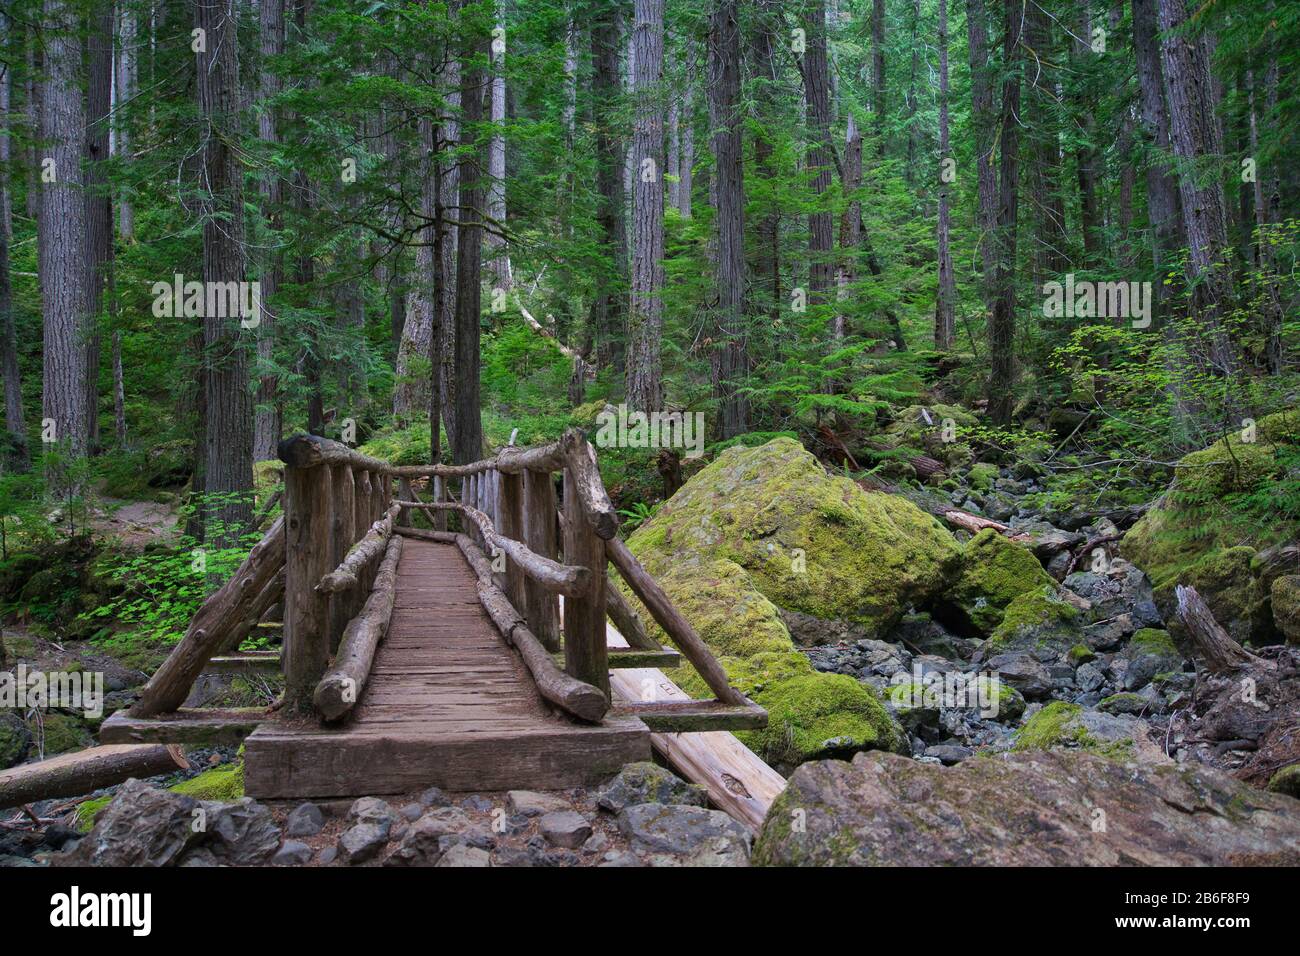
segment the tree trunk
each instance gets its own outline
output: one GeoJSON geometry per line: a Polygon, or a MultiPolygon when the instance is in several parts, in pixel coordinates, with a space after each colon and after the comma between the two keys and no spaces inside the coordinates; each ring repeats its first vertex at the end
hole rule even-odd
{"type": "Polygon", "coordinates": [[[456,447],[456,281],[458,230],[447,220],[456,218],[455,210],[459,202],[460,169],[458,163],[449,163],[445,158],[448,152],[459,144],[460,125],[456,114],[460,103],[460,65],[449,47],[444,54],[442,83],[449,108],[437,133],[439,171],[438,214],[441,239],[438,253],[440,281],[438,285],[439,318],[436,326],[439,334],[438,362],[439,384],[439,403],[449,451],[456,447]]]}
{"type": "MultiPolygon", "coordinates": [[[[274,460],[282,431],[282,398],[279,391],[278,377],[268,370],[274,358],[276,323],[271,301],[279,291],[283,274],[283,257],[276,246],[279,241],[268,235],[261,254],[261,310],[257,332],[257,359],[263,370],[258,380],[254,418],[254,461],[274,460]]],[[[269,101],[280,92],[280,79],[270,68],[269,59],[283,54],[285,47],[285,0],[260,0],[259,17],[261,111],[259,117],[259,136],[266,144],[277,144],[279,140],[277,109],[269,101]]],[[[283,223],[279,210],[282,199],[282,181],[275,172],[269,172],[258,182],[266,233],[277,233],[283,223]]]]}
{"type": "MultiPolygon", "coordinates": [[[[1076,105],[1081,131],[1080,143],[1076,151],[1076,166],[1080,200],[1080,219],[1084,249],[1084,266],[1094,269],[1099,263],[1103,246],[1102,217],[1099,195],[1100,165],[1099,151],[1093,141],[1096,131],[1091,97],[1085,95],[1076,105]]],[[[1080,9],[1078,32],[1073,42],[1073,60],[1080,79],[1086,82],[1092,71],[1088,58],[1095,56],[1091,49],[1092,22],[1088,5],[1084,4],[1080,9]]]]}
{"type": "Polygon", "coordinates": [[[754,308],[767,314],[771,339],[775,345],[781,313],[779,206],[774,193],[778,180],[771,139],[764,131],[780,121],[775,92],[777,83],[776,36],[780,26],[768,16],[757,22],[751,34],[749,59],[754,81],[754,114],[759,128],[754,137],[754,167],[768,199],[756,225],[752,269],[761,298],[753,303],[754,308]]]}
{"type": "Polygon", "coordinates": [[[114,17],[112,0],[96,0],[88,20],[87,93],[87,127],[85,143],[86,171],[86,251],[87,287],[89,291],[89,327],[86,338],[87,368],[86,388],[90,448],[97,452],[99,443],[98,409],[100,354],[100,316],[112,303],[114,223],[106,169],[109,158],[109,133],[114,60],[113,55],[114,17]]]}
{"type": "MultiPolygon", "coordinates": [[[[935,323],[935,348],[941,350],[951,349],[954,341],[955,319],[955,284],[950,246],[950,184],[941,173],[938,189],[939,197],[937,235],[938,277],[935,323]]],[[[948,37],[947,0],[938,0],[938,25],[940,101],[939,106],[939,153],[942,164],[949,156],[949,102],[948,37]]]]}
{"type": "Polygon", "coordinates": [[[991,313],[993,300],[992,290],[996,266],[996,245],[994,233],[996,227],[998,182],[994,164],[995,125],[993,73],[989,62],[988,19],[984,0],[967,0],[968,45],[972,88],[972,111],[977,169],[977,209],[976,224],[985,305],[991,313]]]}
{"type": "MultiPolygon", "coordinates": [[[[135,48],[137,37],[135,13],[131,10],[122,7],[119,11],[119,50],[116,65],[116,97],[118,108],[126,111],[127,117],[134,108],[133,100],[136,93],[137,59],[135,48]]],[[[119,234],[124,241],[131,241],[134,237],[134,207],[129,196],[122,194],[118,198],[119,234]]],[[[126,116],[118,116],[116,130],[116,153],[124,163],[131,163],[132,126],[126,116]]]]}
{"type": "Polygon", "coordinates": [[[616,333],[623,325],[621,289],[625,280],[627,251],[624,218],[623,154],[616,135],[617,107],[621,93],[619,65],[619,31],[616,5],[600,4],[596,8],[591,29],[591,48],[593,64],[593,91],[598,200],[597,219],[605,262],[601,263],[597,277],[597,290],[591,306],[591,331],[595,340],[596,366],[621,375],[623,370],[623,350],[616,333]]]}
{"type": "MultiPolygon", "coordinates": [[[[14,319],[9,254],[9,248],[12,241],[12,196],[9,186],[9,173],[12,156],[11,107],[13,69],[7,67],[0,76],[0,374],[3,378],[4,391],[6,440],[0,460],[10,468],[25,471],[29,466],[29,462],[16,333],[14,319]]],[[[11,21],[7,15],[0,13],[0,31],[7,42],[11,36],[11,21]]]]}
{"type": "Polygon", "coordinates": [[[1177,182],[1169,169],[1163,154],[1169,149],[1170,135],[1156,20],[1156,0],[1132,0],[1133,36],[1139,86],[1140,112],[1143,127],[1150,144],[1160,155],[1146,162],[1147,204],[1154,277],[1153,286],[1158,304],[1168,296],[1169,287],[1163,283],[1164,267],[1170,254],[1184,244],[1177,182]]]}
{"type": "Polygon", "coordinates": [[[661,171],[664,142],[662,92],[664,35],[664,0],[636,0],[632,43],[635,50],[633,84],[635,124],[632,148],[633,165],[632,196],[633,218],[631,294],[627,333],[626,390],[628,406],[637,410],[650,411],[663,409],[661,340],[663,336],[664,236],[664,189],[661,171]]]}
{"type": "Polygon", "coordinates": [[[693,170],[695,155],[694,132],[695,74],[695,49],[691,45],[686,54],[686,83],[682,101],[681,134],[680,180],[677,207],[683,219],[690,219],[692,215],[693,170]]]}
{"type": "Polygon", "coordinates": [[[809,215],[809,303],[816,305],[826,304],[832,283],[834,228],[828,193],[832,183],[833,158],[830,125],[830,98],[824,0],[813,0],[807,7],[803,24],[806,35],[806,49],[802,65],[808,124],[813,141],[809,146],[806,163],[812,178],[812,188],[815,196],[814,209],[809,215]]]}
{"type": "Polygon", "coordinates": [[[740,391],[749,372],[745,319],[744,198],[740,63],[740,35],[737,0],[716,0],[710,19],[709,39],[710,81],[710,112],[716,172],[718,258],[717,263],[718,317],[713,356],[713,392],[719,403],[719,432],[722,439],[750,431],[750,409],[747,397],[740,391]]]}
{"type": "Polygon", "coordinates": [[[86,268],[86,204],[81,163],[86,117],[79,81],[81,54],[77,17],[67,0],[45,0],[43,30],[45,75],[41,85],[40,132],[45,154],[41,165],[38,266],[42,291],[44,340],[43,417],[54,422],[54,439],[75,459],[89,452],[90,416],[86,383],[88,375],[86,340],[89,329],[90,294],[86,268]]]}
{"type": "Polygon", "coordinates": [[[1057,99],[1058,70],[1053,52],[1053,38],[1047,14],[1039,2],[1030,2],[1024,8],[1024,35],[1027,54],[1026,76],[1029,81],[1026,93],[1028,118],[1024,126],[1030,163],[1027,173],[1035,241],[1033,252],[1033,277],[1035,289],[1048,277],[1054,278],[1069,269],[1069,246],[1066,230],[1066,216],[1062,193],[1060,144],[1056,118],[1060,105],[1057,99]]]}
{"type": "Polygon", "coordinates": [[[434,123],[430,117],[422,117],[418,125],[422,161],[420,165],[421,199],[420,214],[426,226],[415,233],[414,269],[413,282],[408,292],[406,315],[395,365],[395,384],[393,398],[393,414],[402,421],[409,421],[414,414],[430,407],[429,380],[423,373],[416,375],[416,368],[432,361],[437,289],[435,278],[435,237],[438,215],[438,178],[434,171],[438,160],[435,148],[434,123]]]}
{"type": "MultiPolygon", "coordinates": [[[[197,53],[197,101],[204,125],[202,209],[203,213],[203,278],[206,283],[244,283],[242,167],[235,148],[239,140],[239,77],[234,0],[196,0],[196,26],[206,31],[206,51],[197,53]]],[[[205,510],[212,535],[205,533],[205,541],[231,547],[252,519],[252,403],[249,391],[246,352],[239,340],[241,321],[239,316],[203,316],[206,406],[204,490],[208,500],[205,510]]]]}
{"type": "Polygon", "coordinates": [[[492,253],[493,288],[508,292],[513,287],[508,250],[504,237],[497,234],[506,225],[506,148],[504,130],[506,114],[505,45],[505,0],[496,0],[496,26],[499,33],[493,37],[491,58],[492,68],[490,119],[493,125],[493,132],[489,147],[488,172],[488,217],[493,223],[486,237],[487,244],[492,253]]]}
{"type": "Polygon", "coordinates": [[[1223,136],[1216,113],[1218,102],[1206,42],[1183,29],[1188,19],[1185,0],[1158,0],[1158,24],[1161,35],[1161,60],[1170,110],[1171,143],[1179,165],[1179,185],[1186,237],[1190,250],[1188,270],[1195,283],[1192,302],[1205,343],[1190,343],[1194,361],[1203,373],[1229,376],[1229,382],[1239,385],[1239,355],[1223,324],[1234,306],[1233,255],[1228,239],[1227,210],[1222,179],[1203,173],[1206,163],[1218,163],[1223,153],[1223,136]]]}
{"type": "MultiPolygon", "coordinates": [[[[886,77],[884,45],[885,41],[885,0],[873,0],[871,29],[873,57],[872,82],[873,110],[878,153],[883,158],[886,152],[886,77]]],[[[817,6],[821,6],[821,0],[817,0],[817,6]]],[[[821,20],[824,29],[824,15],[821,20]]]]}
{"type": "Polygon", "coordinates": [[[1002,138],[997,236],[996,296],[989,327],[989,344],[991,355],[991,370],[988,399],[989,414],[995,424],[1005,425],[1010,422],[1015,374],[1014,343],[1016,299],[1016,259],[1018,204],[1018,173],[1021,82],[1020,71],[1021,57],[1022,5],[1014,0],[1005,0],[1004,53],[1004,72],[1001,121],[1002,138]]]}
{"type": "MultiPolygon", "coordinates": [[[[455,435],[452,446],[454,462],[467,463],[480,459],[483,449],[480,403],[480,344],[482,213],[484,201],[479,144],[474,143],[460,161],[458,248],[455,311],[456,334],[455,353],[455,435]]],[[[461,94],[462,128],[469,138],[482,118],[483,90],[486,78],[484,69],[473,62],[474,53],[482,52],[471,47],[461,66],[461,94]]]]}
{"type": "Polygon", "coordinates": [[[113,332],[112,341],[112,366],[115,436],[118,448],[126,448],[128,436],[125,408],[125,392],[122,356],[122,333],[120,329],[113,332]]]}

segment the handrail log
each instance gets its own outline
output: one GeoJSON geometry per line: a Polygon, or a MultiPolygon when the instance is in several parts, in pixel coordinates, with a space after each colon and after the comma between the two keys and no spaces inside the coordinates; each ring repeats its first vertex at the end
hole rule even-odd
{"type": "Polygon", "coordinates": [[[400,536],[392,536],[387,541],[385,555],[375,579],[373,590],[359,614],[349,622],[343,634],[334,662],[317,685],[313,694],[313,704],[326,721],[335,721],[345,716],[358,702],[369,675],[377,647],[388,630],[395,599],[397,566],[401,555],[403,540],[400,536]]]}
{"type": "MultiPolygon", "coordinates": [[[[601,479],[596,460],[594,449],[578,429],[568,429],[561,441],[572,473],[583,514],[598,536],[605,540],[611,539],[618,533],[619,519],[601,479]]],[[[566,510],[572,511],[573,503],[565,501],[566,510]]]]}
{"type": "Polygon", "coordinates": [[[336,593],[356,589],[360,583],[360,576],[369,565],[383,554],[401,506],[401,502],[395,502],[380,520],[373,523],[368,531],[348,552],[337,568],[322,577],[315,589],[318,593],[336,593]]]}
{"type": "Polygon", "coordinates": [[[600,721],[609,708],[609,700],[598,688],[577,679],[559,669],[537,637],[528,629],[524,620],[505,595],[492,581],[491,566],[483,552],[466,535],[458,534],[456,543],[477,575],[479,600],[502,635],[519,653],[543,697],[563,710],[583,720],[595,723],[600,721]]]}
{"type": "Polygon", "coordinates": [[[748,702],[744,695],[730,685],[726,673],[702,639],[659,586],[622,541],[616,538],[607,541],[606,548],[608,556],[623,578],[665,633],[687,658],[718,699],[727,703],[740,705],[748,702]]]}
{"type": "Polygon", "coordinates": [[[487,515],[473,507],[455,502],[421,502],[397,501],[397,505],[402,508],[430,510],[457,510],[474,522],[488,544],[502,552],[533,580],[553,591],[572,597],[586,594],[590,585],[590,572],[587,568],[565,565],[539,555],[520,542],[503,536],[496,531],[487,515]]]}
{"type": "Polygon", "coordinates": [[[349,465],[354,468],[384,474],[392,474],[392,466],[381,460],[368,457],[341,443],[318,436],[300,433],[286,438],[279,443],[277,450],[278,457],[288,466],[296,468],[311,468],[323,465],[349,465]]]}
{"type": "Polygon", "coordinates": [[[142,689],[140,698],[129,711],[135,717],[147,717],[174,710],[182,705],[196,679],[211,656],[222,647],[229,634],[250,615],[250,609],[285,565],[286,551],[286,521],[281,516],[226,583],[206,601],[192,619],[182,639],[142,689]]]}

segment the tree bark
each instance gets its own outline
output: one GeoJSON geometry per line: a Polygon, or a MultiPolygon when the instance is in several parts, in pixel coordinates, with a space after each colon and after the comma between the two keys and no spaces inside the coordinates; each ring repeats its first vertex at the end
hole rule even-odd
{"type": "Polygon", "coordinates": [[[619,146],[616,128],[618,103],[621,95],[619,68],[619,34],[617,8],[612,4],[598,4],[591,29],[591,49],[593,64],[592,90],[594,113],[598,200],[597,221],[605,262],[600,265],[597,277],[597,290],[591,306],[591,332],[595,338],[595,365],[621,375],[623,370],[623,350],[616,333],[623,325],[621,290],[625,282],[627,253],[624,214],[623,153],[619,146]]]}
{"type": "Polygon", "coordinates": [[[996,227],[998,182],[994,162],[995,124],[993,75],[989,61],[988,18],[984,0],[967,0],[968,44],[972,92],[972,122],[974,133],[977,170],[977,209],[976,224],[984,301],[988,310],[992,311],[994,278],[996,266],[996,246],[994,232],[996,227]]]}
{"type": "Polygon", "coordinates": [[[1002,93],[1000,177],[997,240],[996,296],[989,327],[991,362],[988,402],[990,416],[994,423],[1004,425],[1010,422],[1015,375],[1014,342],[1016,299],[1016,260],[1018,205],[1018,176],[1021,79],[1020,75],[1022,30],[1021,4],[1012,0],[1005,0],[1004,51],[1004,76],[1002,93]]]}
{"type": "MultiPolygon", "coordinates": [[[[483,440],[480,407],[480,343],[482,218],[484,193],[481,177],[481,147],[475,142],[460,161],[458,248],[456,270],[455,417],[456,425],[452,448],[454,462],[469,463],[482,457],[483,440]]],[[[461,66],[461,110],[465,137],[472,140],[477,134],[475,127],[481,121],[485,70],[475,59],[483,52],[479,44],[470,46],[461,66]]]]}
{"type": "Polygon", "coordinates": [[[1153,286],[1158,304],[1167,298],[1169,288],[1162,280],[1167,257],[1184,243],[1177,181],[1169,169],[1164,154],[1169,148],[1170,134],[1156,20],[1156,0],[1132,0],[1132,18],[1135,55],[1139,87],[1140,115],[1149,146],[1156,153],[1146,160],[1147,205],[1154,276],[1153,286]]]}
{"type": "Polygon", "coordinates": [[[1030,163],[1027,173],[1035,241],[1033,252],[1035,289],[1048,277],[1055,277],[1069,270],[1069,245],[1067,237],[1065,207],[1062,194],[1062,169],[1057,116],[1060,106],[1057,98],[1058,72],[1051,29],[1046,11],[1039,2],[1028,2],[1023,11],[1028,87],[1026,92],[1028,117],[1025,126],[1030,163]]]}
{"type": "MultiPolygon", "coordinates": [[[[935,322],[935,348],[941,350],[952,349],[955,326],[955,283],[950,246],[951,213],[950,208],[950,185],[941,174],[938,186],[939,199],[937,233],[938,281],[935,322]]],[[[939,152],[941,163],[949,157],[949,89],[947,0],[938,0],[938,27],[940,99],[939,106],[939,152]]]]}
{"type": "MultiPolygon", "coordinates": [[[[124,7],[119,9],[119,46],[116,64],[116,108],[126,115],[119,115],[116,121],[116,153],[126,164],[131,161],[132,132],[129,117],[134,107],[133,100],[136,94],[137,58],[135,47],[137,40],[136,18],[133,11],[124,7]]],[[[125,241],[131,241],[134,237],[134,207],[129,195],[119,194],[118,201],[119,236],[125,241]]]]}
{"type": "MultiPolygon", "coordinates": [[[[873,108],[878,154],[883,158],[886,153],[886,75],[884,44],[886,30],[885,23],[885,0],[873,0],[871,29],[873,58],[872,81],[873,108]]],[[[824,15],[821,21],[824,27],[824,15]]]]}
{"type": "MultiPolygon", "coordinates": [[[[242,169],[235,147],[240,138],[239,107],[239,77],[234,0],[196,0],[196,26],[206,32],[205,51],[197,53],[197,101],[203,121],[203,184],[201,192],[203,219],[203,278],[206,283],[241,283],[245,281],[242,169]]],[[[210,530],[213,523],[220,525],[215,536],[205,535],[205,540],[221,546],[233,545],[252,517],[252,403],[249,391],[246,351],[239,339],[242,324],[239,316],[203,316],[206,407],[204,491],[208,499],[205,509],[210,530]]]]}
{"type": "Polygon", "coordinates": [[[633,82],[635,121],[632,149],[632,199],[633,215],[631,296],[628,316],[626,376],[627,405],[641,411],[662,410],[664,401],[661,344],[663,334],[664,238],[664,191],[662,171],[664,140],[662,95],[664,35],[664,0],[636,0],[632,41],[635,52],[633,82]]]}
{"type": "Polygon", "coordinates": [[[86,262],[90,315],[86,341],[87,357],[87,377],[85,383],[87,394],[89,440],[92,451],[98,450],[99,440],[98,410],[100,354],[100,315],[112,304],[114,223],[106,170],[109,159],[109,135],[114,59],[113,55],[114,17],[112,0],[95,0],[88,18],[87,97],[88,126],[85,140],[86,174],[86,262]]]}
{"type": "Polygon", "coordinates": [[[44,0],[44,81],[41,86],[40,129],[40,198],[38,264],[42,292],[44,337],[43,418],[53,421],[55,438],[74,459],[86,455],[90,447],[90,411],[86,386],[88,371],[86,339],[89,328],[90,295],[85,264],[86,236],[86,206],[81,159],[87,120],[79,82],[81,56],[76,15],[67,0],[44,0]]]}
{"type": "Polygon", "coordinates": [[[813,0],[807,7],[803,25],[806,36],[806,51],[803,58],[802,69],[809,130],[812,138],[807,154],[807,165],[815,198],[813,211],[809,213],[809,303],[815,305],[826,304],[831,286],[834,267],[833,259],[834,225],[827,194],[832,184],[833,159],[830,126],[831,122],[829,77],[824,0],[813,0]]]}
{"type": "MultiPolygon", "coordinates": [[[[268,370],[275,357],[276,323],[271,301],[279,291],[283,275],[283,258],[272,235],[281,229],[282,180],[276,172],[270,170],[258,181],[266,239],[261,257],[261,309],[257,331],[257,360],[262,369],[255,399],[253,461],[274,460],[282,431],[282,403],[277,376],[268,370]]],[[[259,138],[272,146],[280,141],[277,108],[270,102],[280,91],[280,78],[270,67],[271,58],[281,55],[285,49],[285,0],[259,0],[259,33],[261,60],[259,73],[260,91],[259,138]]]]}
{"type": "MultiPolygon", "coordinates": [[[[30,463],[27,442],[16,332],[14,318],[9,253],[12,236],[12,196],[9,186],[9,171],[12,158],[11,109],[13,68],[8,66],[0,77],[0,374],[3,378],[3,396],[5,404],[5,447],[0,458],[9,468],[25,471],[30,463]]],[[[11,21],[7,15],[0,14],[0,32],[7,42],[11,36],[11,21]]]]}
{"type": "Polygon", "coordinates": [[[492,253],[492,270],[494,287],[508,293],[513,286],[509,256],[505,238],[497,233],[506,225],[506,144],[504,130],[506,115],[505,39],[505,0],[496,0],[496,26],[499,34],[493,38],[491,58],[491,105],[490,118],[494,128],[488,150],[488,216],[493,225],[486,237],[487,244],[492,253]]]}
{"type": "Polygon", "coordinates": [[[750,368],[745,327],[744,193],[740,66],[740,34],[737,0],[716,0],[710,22],[710,108],[716,175],[718,253],[717,258],[718,316],[713,357],[713,392],[719,403],[719,434],[725,439],[751,430],[749,401],[741,391],[750,368]]]}

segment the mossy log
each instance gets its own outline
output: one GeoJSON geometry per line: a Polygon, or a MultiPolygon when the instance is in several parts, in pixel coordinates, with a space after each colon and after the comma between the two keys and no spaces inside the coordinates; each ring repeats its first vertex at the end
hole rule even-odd
{"type": "Polygon", "coordinates": [[[359,700],[369,675],[377,647],[387,632],[395,600],[397,566],[401,556],[402,537],[394,536],[388,539],[385,555],[374,581],[374,587],[362,610],[346,627],[333,664],[315,688],[313,702],[321,716],[328,721],[336,721],[345,716],[359,700]]]}

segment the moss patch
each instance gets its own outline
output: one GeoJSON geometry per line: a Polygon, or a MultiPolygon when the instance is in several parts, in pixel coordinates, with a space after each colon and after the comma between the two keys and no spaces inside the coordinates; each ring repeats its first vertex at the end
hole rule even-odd
{"type": "Polygon", "coordinates": [[[1300,799],[1300,763],[1295,763],[1278,771],[1269,781],[1267,789],[1273,792],[1283,794],[1300,799]]]}
{"type": "Polygon", "coordinates": [[[947,597],[965,616],[973,627],[987,634],[996,630],[1001,623],[1008,606],[1018,597],[1029,592],[1046,588],[1055,591],[1055,583],[1031,552],[1008,540],[992,529],[985,529],[969,541],[962,553],[960,577],[947,597]]]}
{"type": "Polygon", "coordinates": [[[216,766],[169,788],[172,792],[202,800],[228,802],[240,799],[244,794],[243,761],[237,761],[216,766]]]}
{"type": "Polygon", "coordinates": [[[1093,736],[1079,719],[1086,712],[1081,705],[1055,700],[1033,715],[1014,736],[1013,751],[1046,750],[1060,747],[1082,749],[1112,759],[1127,759],[1133,755],[1134,749],[1132,739],[1106,741],[1093,736]]]}
{"type": "Polygon", "coordinates": [[[79,833],[88,833],[93,827],[100,812],[110,804],[113,798],[113,794],[106,794],[100,797],[85,801],[78,805],[74,813],[73,826],[79,833]]]}
{"type": "Polygon", "coordinates": [[[995,465],[981,462],[975,464],[970,468],[967,478],[970,487],[979,491],[987,491],[992,489],[993,485],[999,474],[999,468],[995,465]]]}

